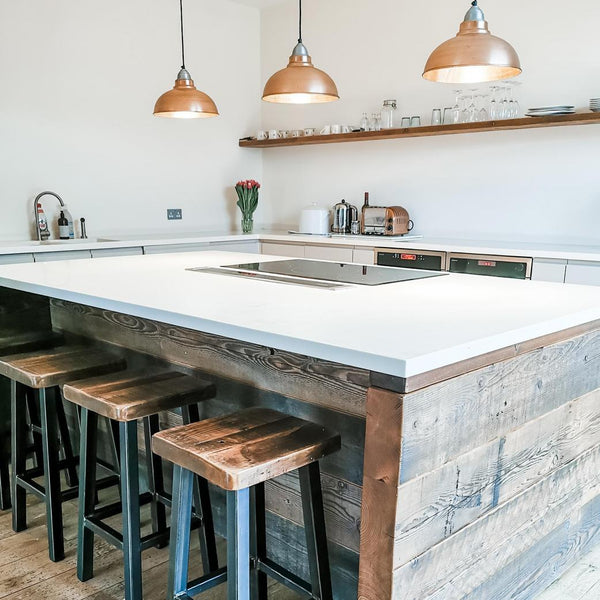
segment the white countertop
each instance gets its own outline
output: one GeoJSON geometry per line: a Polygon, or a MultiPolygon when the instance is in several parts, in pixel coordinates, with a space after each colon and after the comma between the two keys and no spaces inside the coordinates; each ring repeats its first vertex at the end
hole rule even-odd
{"type": "MultiPolygon", "coordinates": [[[[421,280],[374,287],[353,286],[333,291],[186,271],[190,267],[257,261],[257,255],[225,252],[189,252],[175,254],[64,261],[0,266],[0,285],[116,311],[402,377],[408,377],[534,338],[600,319],[600,288],[453,274],[421,280]]],[[[261,260],[277,260],[270,255],[261,260]]]]}
{"type": "Polygon", "coordinates": [[[349,246],[356,248],[403,248],[417,250],[432,250],[516,256],[536,258],[600,262],[600,245],[589,245],[504,241],[471,240],[452,238],[440,238],[416,236],[410,234],[404,238],[342,235],[331,236],[291,235],[286,232],[258,232],[251,234],[220,232],[199,232],[197,233],[144,235],[109,235],[87,240],[71,240],[67,241],[53,240],[49,242],[21,241],[0,241],[0,254],[14,254],[56,252],[75,250],[88,250],[118,248],[186,244],[208,244],[241,241],[266,241],[286,243],[349,246]]]}

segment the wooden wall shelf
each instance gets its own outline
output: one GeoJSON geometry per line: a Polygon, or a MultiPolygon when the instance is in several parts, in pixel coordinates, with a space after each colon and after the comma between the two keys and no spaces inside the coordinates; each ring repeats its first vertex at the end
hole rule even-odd
{"type": "Polygon", "coordinates": [[[305,137],[258,141],[254,139],[241,139],[239,143],[240,147],[249,148],[267,148],[311,145],[405,138],[493,131],[527,129],[545,127],[582,125],[600,123],[600,113],[587,112],[568,115],[541,117],[526,117],[516,119],[434,126],[426,126],[385,130],[373,132],[359,132],[344,134],[318,135],[305,137]]]}

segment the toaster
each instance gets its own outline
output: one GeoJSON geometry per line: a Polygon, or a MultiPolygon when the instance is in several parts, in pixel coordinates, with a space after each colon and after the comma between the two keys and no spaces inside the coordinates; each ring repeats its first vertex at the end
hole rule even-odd
{"type": "Polygon", "coordinates": [[[363,208],[361,233],[367,235],[393,236],[404,235],[413,229],[414,224],[410,219],[407,211],[402,207],[396,205],[391,207],[367,207],[363,208]]]}

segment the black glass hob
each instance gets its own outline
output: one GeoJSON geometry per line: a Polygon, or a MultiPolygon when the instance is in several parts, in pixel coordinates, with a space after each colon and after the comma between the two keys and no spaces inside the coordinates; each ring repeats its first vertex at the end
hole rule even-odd
{"type": "Polygon", "coordinates": [[[216,267],[198,268],[188,269],[192,271],[205,272],[236,276],[247,277],[307,285],[310,279],[324,284],[316,284],[317,287],[337,287],[346,284],[373,286],[447,275],[445,273],[425,271],[405,268],[397,268],[317,261],[300,259],[245,263],[216,267]]]}

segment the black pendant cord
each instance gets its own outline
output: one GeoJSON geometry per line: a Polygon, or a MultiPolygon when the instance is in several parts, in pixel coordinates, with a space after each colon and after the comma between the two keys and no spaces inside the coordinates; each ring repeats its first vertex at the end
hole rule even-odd
{"type": "Polygon", "coordinates": [[[181,38],[181,42],[182,64],[182,69],[185,69],[185,56],[184,35],[184,31],[183,10],[183,6],[182,4],[183,0],[180,0],[180,20],[181,38]]]}
{"type": "Polygon", "coordinates": [[[299,35],[298,42],[302,44],[302,0],[299,0],[299,35]]]}

